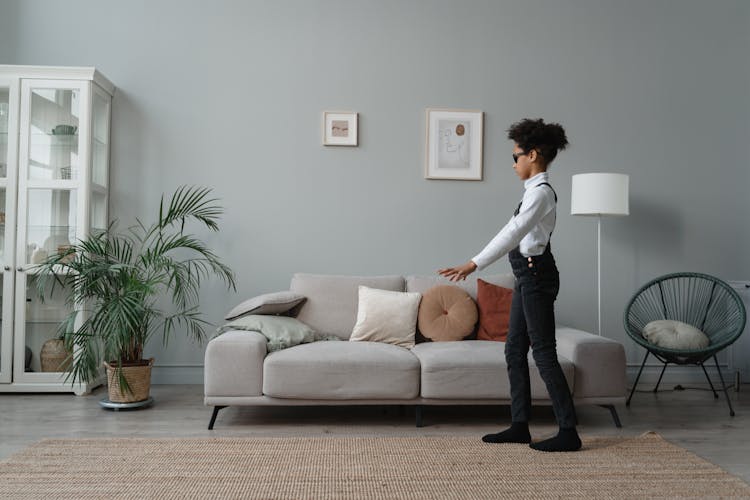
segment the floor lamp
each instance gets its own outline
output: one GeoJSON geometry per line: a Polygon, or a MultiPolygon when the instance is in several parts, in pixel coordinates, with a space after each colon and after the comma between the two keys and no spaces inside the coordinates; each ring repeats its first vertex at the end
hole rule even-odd
{"type": "Polygon", "coordinates": [[[598,322],[598,335],[602,336],[601,319],[601,216],[606,215],[624,216],[629,215],[629,176],[624,174],[608,173],[588,173],[573,175],[572,180],[571,207],[571,215],[597,216],[597,300],[598,322]]]}

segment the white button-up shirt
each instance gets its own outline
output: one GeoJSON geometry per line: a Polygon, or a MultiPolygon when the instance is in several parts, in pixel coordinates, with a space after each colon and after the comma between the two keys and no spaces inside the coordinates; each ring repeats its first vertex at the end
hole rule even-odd
{"type": "Polygon", "coordinates": [[[538,186],[548,180],[549,176],[547,172],[542,172],[524,181],[525,190],[521,203],[520,209],[478,255],[471,259],[480,270],[486,267],[511,251],[517,246],[524,257],[542,255],[549,241],[556,222],[556,204],[554,192],[549,186],[538,186]]]}

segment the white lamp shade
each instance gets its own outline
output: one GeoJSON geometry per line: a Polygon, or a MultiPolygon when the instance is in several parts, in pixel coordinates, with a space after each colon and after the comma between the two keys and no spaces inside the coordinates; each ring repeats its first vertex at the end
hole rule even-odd
{"type": "Polygon", "coordinates": [[[624,174],[608,173],[588,173],[572,175],[571,215],[629,215],[629,176],[624,174]]]}

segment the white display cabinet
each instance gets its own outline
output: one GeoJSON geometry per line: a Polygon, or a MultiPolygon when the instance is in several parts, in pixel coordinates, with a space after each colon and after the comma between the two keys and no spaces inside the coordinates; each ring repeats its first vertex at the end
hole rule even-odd
{"type": "Polygon", "coordinates": [[[0,258],[2,301],[0,324],[0,392],[74,392],[79,395],[89,392],[92,386],[65,382],[66,369],[55,362],[54,343],[49,341],[57,337],[60,323],[70,312],[65,290],[58,287],[54,295],[41,302],[36,291],[35,265],[94,231],[106,229],[108,221],[111,104],[115,86],[94,68],[74,68],[0,65],[0,258]]]}

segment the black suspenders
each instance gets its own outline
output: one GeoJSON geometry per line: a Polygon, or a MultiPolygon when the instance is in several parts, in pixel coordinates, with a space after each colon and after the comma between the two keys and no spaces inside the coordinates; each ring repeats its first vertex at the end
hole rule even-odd
{"type": "Polygon", "coordinates": [[[556,204],[558,200],[555,190],[548,182],[542,182],[544,183],[540,183],[537,187],[539,186],[546,185],[552,190],[556,204]]]}
{"type": "MultiPolygon", "coordinates": [[[[544,183],[540,183],[537,187],[545,185],[549,187],[552,190],[554,197],[556,204],[558,200],[557,195],[553,187],[547,182],[542,182],[544,183]]],[[[522,200],[518,205],[513,215],[515,216],[519,214],[522,203],[522,200]]]]}

